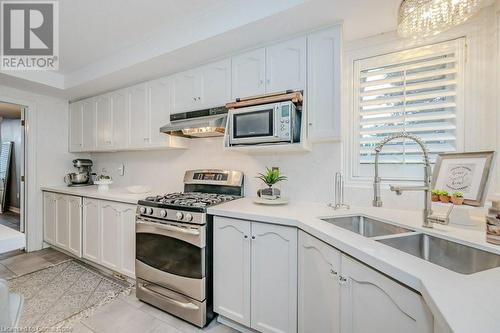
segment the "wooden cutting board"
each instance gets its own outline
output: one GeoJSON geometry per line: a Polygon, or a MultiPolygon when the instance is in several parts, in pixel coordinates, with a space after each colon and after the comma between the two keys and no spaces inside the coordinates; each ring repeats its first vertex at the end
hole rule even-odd
{"type": "Polygon", "coordinates": [[[257,105],[267,104],[285,101],[291,101],[296,104],[302,104],[303,98],[302,93],[299,91],[297,92],[275,93],[256,96],[246,98],[238,99],[234,102],[230,102],[225,105],[227,109],[233,109],[252,106],[257,105]]]}

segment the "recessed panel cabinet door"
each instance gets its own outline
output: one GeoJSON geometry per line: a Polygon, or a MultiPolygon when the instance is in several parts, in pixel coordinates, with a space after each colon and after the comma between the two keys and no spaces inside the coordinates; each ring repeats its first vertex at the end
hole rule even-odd
{"type": "Polygon", "coordinates": [[[69,131],[70,131],[69,136],[69,152],[78,152],[82,150],[83,140],[82,132],[83,126],[83,104],[80,102],[76,102],[69,105],[69,120],[70,124],[69,131]]]}
{"type": "Polygon", "coordinates": [[[219,62],[209,64],[204,66],[200,69],[201,73],[201,77],[202,103],[204,108],[208,108],[222,106],[231,100],[231,63],[230,58],[219,62]]]}
{"type": "Polygon", "coordinates": [[[336,140],[340,138],[341,104],[341,54],[342,32],[341,26],[337,26],[329,29],[316,32],[308,36],[307,85],[308,136],[311,141],[325,141],[336,140]]]}
{"type": "Polygon", "coordinates": [[[130,133],[129,131],[130,138],[129,143],[132,148],[142,148],[150,144],[150,129],[149,114],[147,98],[146,84],[140,84],[130,88],[129,89],[130,126],[130,133]]]}
{"type": "Polygon", "coordinates": [[[170,114],[172,102],[171,99],[171,79],[160,79],[148,83],[148,94],[150,109],[150,120],[151,144],[156,145],[164,144],[167,140],[168,136],[165,134],[160,132],[160,128],[170,122],[170,114]]]}
{"type": "Polygon", "coordinates": [[[82,133],[82,151],[91,151],[95,150],[96,146],[96,104],[94,98],[90,98],[82,101],[83,106],[82,115],[83,122],[82,133]]]}
{"type": "Polygon", "coordinates": [[[433,318],[420,295],[376,271],[344,255],[342,255],[342,276],[347,279],[341,288],[341,332],[350,333],[380,332],[389,333],[421,333],[433,331],[433,318]]]}
{"type": "Polygon", "coordinates": [[[103,150],[112,148],[113,144],[113,138],[112,133],[113,129],[112,124],[112,111],[111,106],[110,99],[109,95],[105,95],[96,97],[96,115],[97,137],[97,141],[96,148],[99,150],[103,150]]]}
{"type": "Polygon", "coordinates": [[[56,240],[55,245],[63,249],[68,250],[69,246],[69,207],[68,196],[57,194],[55,196],[55,203],[56,225],[56,240]]]}
{"type": "Polygon", "coordinates": [[[232,58],[232,98],[235,99],[241,97],[246,97],[263,94],[266,92],[265,82],[266,60],[266,50],[263,48],[239,55],[232,58]]]}
{"type": "Polygon", "coordinates": [[[332,247],[302,231],[299,231],[298,252],[298,333],[321,332],[337,333],[340,332],[340,286],[338,280],[340,272],[341,253],[332,247]]]}
{"type": "Polygon", "coordinates": [[[198,109],[197,105],[201,105],[201,100],[200,79],[199,72],[195,70],[183,72],[178,74],[173,77],[173,109],[174,113],[184,112],[188,111],[192,111],[198,109]]]}
{"type": "Polygon", "coordinates": [[[82,243],[81,239],[82,225],[82,197],[72,196],[68,196],[68,223],[69,227],[68,244],[68,251],[70,252],[78,257],[82,257],[82,243]]]}
{"type": "Polygon", "coordinates": [[[121,230],[120,228],[121,224],[121,213],[117,204],[112,202],[100,201],[99,206],[99,215],[101,231],[101,242],[100,246],[101,250],[101,256],[100,260],[101,264],[115,271],[119,271],[120,266],[121,246],[120,238],[121,230]]]}
{"type": "Polygon", "coordinates": [[[251,328],[261,332],[284,332],[293,333],[297,331],[297,228],[279,226],[263,223],[252,223],[251,265],[251,328]]]}
{"type": "Polygon", "coordinates": [[[100,233],[99,217],[98,200],[94,199],[84,198],[83,205],[83,257],[97,263],[99,262],[100,233]]]}
{"type": "Polygon", "coordinates": [[[129,134],[129,98],[128,93],[126,89],[122,89],[114,92],[110,94],[112,118],[112,138],[113,148],[117,149],[121,149],[126,148],[128,144],[129,134]]]}
{"type": "Polygon", "coordinates": [[[250,222],[220,217],[215,217],[214,228],[214,311],[219,314],[246,326],[250,327],[250,268],[251,264],[250,260],[250,222]]]}
{"type": "Polygon", "coordinates": [[[43,212],[44,234],[44,241],[50,244],[56,245],[56,224],[55,201],[55,194],[50,192],[43,192],[43,212]]]}
{"type": "Polygon", "coordinates": [[[302,37],[287,41],[271,46],[266,49],[266,92],[271,93],[289,90],[304,90],[306,85],[306,37],[302,37]]]}
{"type": "Polygon", "coordinates": [[[135,239],[135,215],[136,205],[120,204],[119,207],[121,220],[120,233],[121,255],[121,259],[120,272],[130,277],[135,278],[135,248],[136,244],[135,239]]]}

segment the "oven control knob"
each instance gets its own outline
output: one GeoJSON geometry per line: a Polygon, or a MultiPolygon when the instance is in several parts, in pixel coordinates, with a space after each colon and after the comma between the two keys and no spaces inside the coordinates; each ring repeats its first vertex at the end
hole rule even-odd
{"type": "Polygon", "coordinates": [[[165,210],[161,210],[160,212],[160,216],[163,218],[165,218],[167,215],[167,211],[165,210]]]}
{"type": "Polygon", "coordinates": [[[140,214],[145,214],[146,212],[146,208],[144,207],[140,207],[139,212],[140,210],[140,214]]]}
{"type": "Polygon", "coordinates": [[[182,220],[184,216],[182,212],[178,212],[176,213],[176,217],[178,220],[182,220]]]}
{"type": "Polygon", "coordinates": [[[150,215],[154,214],[153,213],[153,208],[148,208],[147,210],[147,214],[150,215]]]}
{"type": "Polygon", "coordinates": [[[189,222],[193,220],[193,218],[192,214],[188,213],[185,215],[186,222],[187,221],[189,222]]]}

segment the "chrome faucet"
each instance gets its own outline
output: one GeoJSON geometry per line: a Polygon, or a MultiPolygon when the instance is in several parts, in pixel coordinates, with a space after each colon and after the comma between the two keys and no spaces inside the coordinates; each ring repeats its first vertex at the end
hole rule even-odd
{"type": "Polygon", "coordinates": [[[382,180],[379,175],[379,155],[384,145],[393,140],[400,138],[412,140],[418,144],[422,150],[425,164],[424,169],[424,186],[413,186],[403,187],[390,185],[390,190],[394,192],[398,195],[400,195],[405,191],[424,191],[423,227],[432,228],[434,223],[447,224],[449,220],[437,217],[432,215],[431,190],[431,168],[427,149],[421,139],[403,131],[402,133],[387,137],[378,144],[375,149],[376,154],[375,157],[375,161],[374,192],[373,207],[381,207],[382,205],[380,185],[382,180]]]}

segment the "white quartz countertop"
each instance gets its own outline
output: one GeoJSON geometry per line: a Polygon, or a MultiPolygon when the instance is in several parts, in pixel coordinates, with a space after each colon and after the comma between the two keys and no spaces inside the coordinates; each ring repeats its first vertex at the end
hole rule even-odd
{"type": "Polygon", "coordinates": [[[280,206],[266,206],[253,203],[252,198],[243,198],[208,208],[208,214],[296,227],[306,232],[420,292],[437,320],[446,323],[453,332],[500,332],[499,312],[498,303],[500,299],[500,267],[468,275],[457,273],[426,261],[373,240],[341,228],[319,219],[325,217],[360,215],[403,226],[418,232],[422,232],[500,254],[500,247],[485,242],[485,231],[451,225],[437,225],[432,229],[422,228],[422,213],[418,211],[407,211],[368,207],[353,207],[336,211],[324,204],[319,203],[293,202],[280,206]]]}
{"type": "Polygon", "coordinates": [[[41,191],[46,191],[91,198],[114,201],[119,202],[133,204],[137,204],[138,200],[141,200],[149,196],[157,194],[152,192],[141,194],[133,194],[128,192],[126,188],[117,188],[111,187],[106,191],[101,191],[97,189],[97,185],[91,185],[89,186],[79,187],[57,186],[47,186],[41,187],[41,191]]]}

